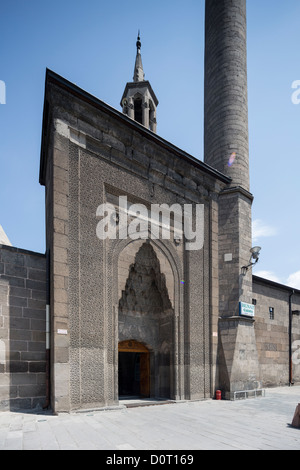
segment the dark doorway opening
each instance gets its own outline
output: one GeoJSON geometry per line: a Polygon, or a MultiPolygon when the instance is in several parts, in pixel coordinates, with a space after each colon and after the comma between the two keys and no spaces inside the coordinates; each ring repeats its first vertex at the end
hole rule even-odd
{"type": "Polygon", "coordinates": [[[119,397],[139,397],[146,398],[150,396],[150,357],[149,352],[145,346],[134,341],[127,341],[119,344],[118,371],[119,397]]]}
{"type": "Polygon", "coordinates": [[[140,396],[140,359],[141,353],[133,353],[119,352],[119,397],[132,396],[140,396]]]}

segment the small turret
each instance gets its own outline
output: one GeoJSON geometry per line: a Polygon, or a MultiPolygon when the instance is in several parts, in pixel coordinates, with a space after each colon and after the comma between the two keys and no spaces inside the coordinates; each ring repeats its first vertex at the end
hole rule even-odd
{"type": "Polygon", "coordinates": [[[143,68],[141,53],[141,46],[140,33],[139,31],[136,44],[137,50],[134,71],[133,82],[129,82],[127,83],[120,103],[124,114],[128,115],[131,118],[143,125],[147,128],[156,133],[156,110],[158,103],[158,101],[149,82],[145,80],[145,76],[143,68]]]}

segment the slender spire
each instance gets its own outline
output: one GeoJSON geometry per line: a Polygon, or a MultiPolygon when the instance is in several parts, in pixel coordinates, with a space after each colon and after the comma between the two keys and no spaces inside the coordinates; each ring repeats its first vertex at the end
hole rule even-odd
{"type": "Polygon", "coordinates": [[[136,44],[137,50],[135,65],[134,71],[134,75],[133,79],[135,83],[136,82],[144,81],[144,74],[141,55],[140,49],[141,51],[140,31],[138,31],[138,35],[136,44]]]}

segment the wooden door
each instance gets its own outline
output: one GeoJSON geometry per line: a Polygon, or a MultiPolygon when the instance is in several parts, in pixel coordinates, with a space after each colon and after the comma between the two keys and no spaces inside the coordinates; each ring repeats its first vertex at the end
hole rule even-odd
{"type": "Polygon", "coordinates": [[[145,353],[141,353],[140,360],[140,393],[142,397],[149,397],[150,395],[150,361],[149,352],[145,353]]]}

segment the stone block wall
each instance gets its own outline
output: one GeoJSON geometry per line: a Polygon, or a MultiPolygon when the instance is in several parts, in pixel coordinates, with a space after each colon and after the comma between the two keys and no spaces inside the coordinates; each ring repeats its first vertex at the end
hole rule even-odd
{"type": "MultiPolygon", "coordinates": [[[[256,340],[262,383],[262,387],[277,386],[281,386],[289,384],[290,376],[290,357],[289,350],[290,346],[289,307],[290,296],[293,289],[286,286],[282,286],[267,280],[254,277],[253,288],[253,300],[255,304],[255,330],[256,340]],[[273,314],[269,311],[273,308],[273,314]]],[[[293,315],[291,333],[292,357],[292,378],[295,383],[300,383],[300,316],[293,315]]],[[[300,292],[294,289],[294,293],[291,298],[291,306],[292,310],[300,310],[300,292]]]]}
{"type": "Polygon", "coordinates": [[[45,379],[45,322],[46,288],[46,259],[44,255],[8,246],[0,245],[0,410],[27,409],[42,407],[45,403],[46,390],[45,379]]]}

